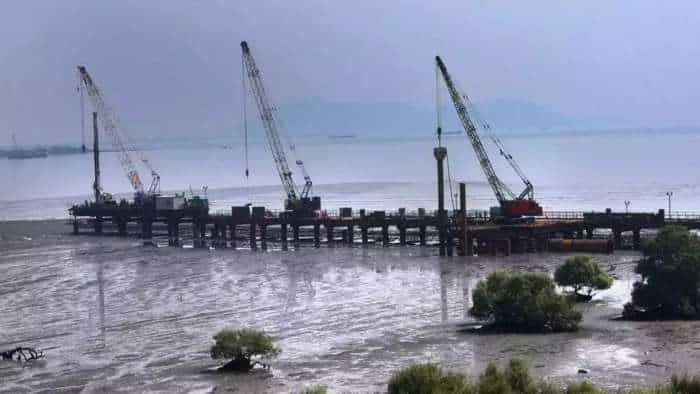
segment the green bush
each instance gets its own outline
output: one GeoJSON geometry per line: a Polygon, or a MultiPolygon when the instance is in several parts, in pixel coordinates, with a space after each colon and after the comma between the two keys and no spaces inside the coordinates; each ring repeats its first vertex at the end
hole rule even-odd
{"type": "Polygon", "coordinates": [[[626,318],[635,319],[649,318],[660,319],[680,318],[691,319],[700,317],[700,242],[697,237],[690,234],[686,228],[677,226],[667,226],[659,231],[656,239],[646,245],[644,249],[644,257],[638,264],[635,271],[643,277],[641,281],[635,282],[632,294],[632,301],[625,306],[623,314],[626,318]]]}
{"type": "Polygon", "coordinates": [[[575,309],[573,303],[565,297],[556,293],[554,281],[548,276],[540,273],[522,273],[496,272],[489,275],[486,280],[480,281],[473,292],[473,306],[469,313],[476,317],[489,320],[489,326],[501,331],[524,332],[554,332],[573,331],[577,330],[582,317],[580,312],[575,309]]]}
{"type": "Polygon", "coordinates": [[[611,287],[613,280],[606,272],[600,270],[598,264],[592,261],[590,257],[586,256],[574,256],[566,260],[564,264],[558,267],[555,272],[554,278],[558,285],[564,287],[571,287],[577,299],[586,300],[590,299],[594,290],[603,290],[611,287]],[[585,290],[585,294],[580,292],[585,290]]]}
{"type": "Polygon", "coordinates": [[[670,384],[668,384],[651,388],[637,388],[625,391],[624,394],[700,394],[700,375],[691,376],[689,375],[673,375],[670,384]]]}
{"type": "MultiPolygon", "coordinates": [[[[531,376],[530,369],[524,361],[517,359],[511,359],[504,370],[499,369],[498,365],[494,363],[489,364],[474,385],[469,384],[465,376],[460,374],[444,372],[440,367],[434,364],[416,364],[408,367],[394,374],[388,384],[388,394],[395,394],[601,394],[606,392],[589,382],[573,383],[564,388],[544,382],[536,384],[531,376]]],[[[639,388],[617,391],[621,394],[700,394],[700,375],[692,376],[685,375],[681,376],[674,375],[669,384],[650,388],[639,388]]]]}
{"type": "Polygon", "coordinates": [[[566,389],[565,394],[603,394],[604,392],[591,383],[586,381],[580,383],[574,384],[570,384],[566,389]]]}
{"type": "Polygon", "coordinates": [[[444,371],[438,366],[434,364],[414,364],[395,373],[388,382],[388,394],[429,394],[433,393],[448,394],[476,394],[473,388],[468,382],[464,375],[444,371]]]}
{"type": "Polygon", "coordinates": [[[304,390],[301,394],[327,394],[327,388],[324,386],[312,386],[314,387],[309,387],[304,390]]]}
{"type": "Polygon", "coordinates": [[[537,394],[538,389],[530,373],[529,367],[525,361],[521,359],[514,358],[510,360],[506,369],[505,375],[509,385],[513,390],[515,392],[521,394],[537,394]]]}
{"type": "Polygon", "coordinates": [[[671,390],[673,393],[686,394],[700,394],[700,375],[691,376],[687,375],[678,376],[674,375],[671,381],[671,390]]]}
{"type": "Polygon", "coordinates": [[[210,354],[213,359],[226,359],[231,360],[220,369],[231,370],[246,371],[252,369],[255,364],[259,362],[253,359],[259,357],[273,357],[279,354],[280,350],[276,348],[271,337],[262,331],[250,328],[243,328],[239,329],[225,329],[220,331],[213,337],[215,344],[211,347],[210,354]]]}

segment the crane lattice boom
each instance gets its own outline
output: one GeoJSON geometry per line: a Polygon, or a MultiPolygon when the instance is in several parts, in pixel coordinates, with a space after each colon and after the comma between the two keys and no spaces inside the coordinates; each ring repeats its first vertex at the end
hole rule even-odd
{"type": "MultiPolygon", "coordinates": [[[[533,185],[524,173],[511,154],[507,152],[502,142],[495,136],[491,137],[501,154],[525,184],[525,189],[517,197],[512,191],[496,174],[491,161],[484,147],[469,109],[471,105],[468,96],[459,92],[442,59],[436,55],[436,64],[448,90],[458,116],[468,136],[490,186],[504,211],[505,216],[511,217],[524,216],[536,216],[542,214],[542,209],[534,199],[533,185]]],[[[487,130],[491,127],[486,125],[487,130]]]]}
{"type": "MultiPolygon", "coordinates": [[[[276,117],[276,110],[270,103],[262,79],[260,70],[257,66],[246,42],[244,40],[241,44],[244,67],[250,83],[264,128],[267,140],[281,181],[287,197],[288,201],[297,201],[302,198],[307,198],[309,192],[312,184],[311,180],[301,160],[296,160],[296,164],[301,170],[305,180],[305,184],[303,190],[299,193],[293,179],[292,172],[290,169],[280,134],[283,132],[276,117]]],[[[289,146],[291,151],[295,154],[295,147],[290,142],[289,146]]]]}
{"type": "Polygon", "coordinates": [[[513,199],[515,195],[500,179],[496,174],[492,164],[478,134],[475,126],[470,117],[464,102],[444,64],[440,57],[436,55],[436,62],[455,107],[458,116],[470,140],[477,157],[491,187],[499,202],[504,200],[513,199]]]}
{"type": "Polygon", "coordinates": [[[144,187],[137,170],[131,157],[130,152],[137,152],[141,160],[151,172],[153,179],[148,190],[149,194],[158,192],[160,176],[152,167],[143,153],[137,149],[127,134],[120,130],[118,121],[116,115],[113,110],[105,101],[102,93],[89,74],[84,66],[78,66],[78,70],[82,88],[84,88],[103,126],[104,131],[109,135],[118,154],[120,163],[126,175],[134,190],[138,194],[145,194],[144,187]]]}

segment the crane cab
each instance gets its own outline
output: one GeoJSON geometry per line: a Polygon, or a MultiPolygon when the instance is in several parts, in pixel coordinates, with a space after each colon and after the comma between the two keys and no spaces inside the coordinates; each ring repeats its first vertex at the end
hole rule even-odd
{"type": "Polygon", "coordinates": [[[499,223],[514,223],[533,222],[535,217],[543,215],[543,208],[534,200],[529,200],[525,199],[521,200],[505,200],[500,202],[500,206],[496,207],[491,207],[490,214],[492,221],[499,223]]]}
{"type": "Polygon", "coordinates": [[[289,211],[293,211],[297,215],[303,217],[313,217],[316,211],[319,211],[321,208],[321,201],[320,197],[316,196],[317,197],[303,197],[299,199],[293,200],[289,199],[285,200],[285,209],[289,211]]]}

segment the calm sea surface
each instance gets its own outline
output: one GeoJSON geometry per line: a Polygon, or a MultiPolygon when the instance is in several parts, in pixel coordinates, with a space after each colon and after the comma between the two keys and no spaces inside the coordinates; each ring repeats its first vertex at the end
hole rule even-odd
{"type": "MultiPolygon", "coordinates": [[[[673,191],[672,209],[676,211],[699,210],[700,160],[700,134],[641,131],[600,134],[525,136],[502,138],[533,182],[537,198],[547,210],[624,210],[624,200],[630,200],[630,210],[651,211],[667,207],[666,191],[673,191]]],[[[373,209],[435,207],[435,163],[432,153],[434,139],[376,139],[364,138],[331,140],[320,136],[296,141],[315,185],[315,193],[322,196],[325,207],[331,209],[343,206],[373,209]]],[[[281,208],[283,197],[271,157],[264,143],[250,146],[250,179],[244,177],[245,160],[243,146],[227,144],[216,147],[147,151],[150,160],[161,175],[163,191],[192,191],[202,195],[202,186],[208,186],[207,196],[213,201],[215,210],[250,202],[274,209],[281,208]]],[[[90,198],[92,179],[92,155],[53,156],[45,159],[0,161],[0,219],[58,218],[66,216],[66,208],[74,202],[90,198]]],[[[447,137],[452,180],[468,182],[469,207],[486,209],[496,203],[464,135],[447,137]]],[[[102,155],[103,186],[106,191],[128,195],[130,187],[114,153],[107,152],[102,155]]],[[[500,176],[518,193],[522,184],[489,144],[488,148],[500,176]]],[[[141,170],[144,183],[149,182],[148,172],[141,170]]]]}

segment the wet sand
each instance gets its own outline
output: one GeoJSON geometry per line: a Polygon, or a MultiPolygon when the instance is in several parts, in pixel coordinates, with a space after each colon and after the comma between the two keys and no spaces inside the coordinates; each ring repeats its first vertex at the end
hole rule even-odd
{"type": "Polygon", "coordinates": [[[673,372],[700,371],[700,322],[615,322],[632,288],[635,253],[623,252],[595,258],[618,278],[612,289],[599,293],[592,304],[584,306],[584,320],[578,333],[545,335],[478,335],[462,333],[464,326],[474,321],[467,314],[474,284],[490,272],[502,269],[551,272],[569,255],[559,254],[530,254],[507,257],[437,258],[435,249],[408,248],[348,247],[262,252],[144,247],[136,238],[72,236],[63,221],[0,222],[0,349],[21,345],[46,349],[47,358],[26,367],[12,362],[0,362],[0,392],[42,392],[297,392],[309,385],[324,384],[339,392],[372,392],[384,390],[392,372],[411,363],[432,361],[474,376],[487,362],[517,356],[529,359],[535,373],[561,383],[587,378],[612,390],[618,387],[665,382],[673,372]],[[246,375],[205,374],[201,371],[217,364],[207,355],[212,335],[222,327],[255,326],[272,333],[283,351],[270,372],[259,371],[246,375]],[[577,374],[580,367],[590,371],[587,375],[577,374]]]}

